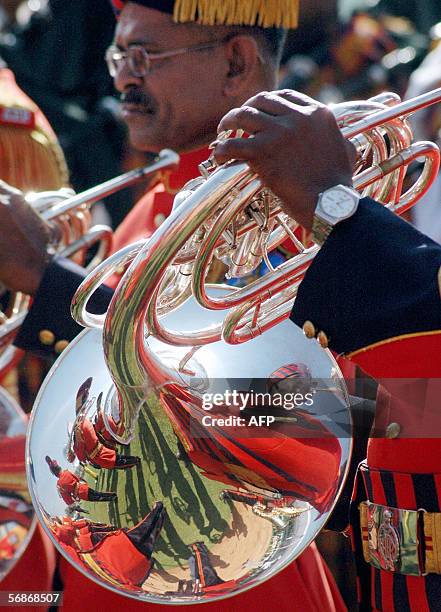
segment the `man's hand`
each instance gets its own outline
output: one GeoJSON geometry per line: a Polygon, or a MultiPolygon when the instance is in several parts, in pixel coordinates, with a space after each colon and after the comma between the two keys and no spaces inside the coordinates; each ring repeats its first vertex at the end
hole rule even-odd
{"type": "Polygon", "coordinates": [[[24,198],[22,192],[0,180],[0,282],[7,286],[10,290],[23,292],[27,294],[34,294],[39,286],[47,264],[47,247],[51,240],[52,229],[33,209],[24,198]]]}
{"type": "Polygon", "coordinates": [[[319,194],[329,188],[339,184],[351,186],[355,154],[352,144],[343,138],[332,113],[327,107],[304,95],[290,90],[263,92],[248,100],[242,107],[231,110],[220,122],[218,131],[243,129],[251,138],[230,138],[215,145],[214,153],[217,163],[223,163],[234,158],[246,161],[262,180],[283,202],[285,212],[310,231],[319,194]]]}

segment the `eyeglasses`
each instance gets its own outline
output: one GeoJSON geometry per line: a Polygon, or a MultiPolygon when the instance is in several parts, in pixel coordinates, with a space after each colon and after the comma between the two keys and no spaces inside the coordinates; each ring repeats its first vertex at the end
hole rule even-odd
{"type": "Polygon", "coordinates": [[[106,51],[105,58],[109,72],[112,78],[115,77],[123,62],[127,62],[129,69],[133,76],[140,78],[145,76],[151,71],[151,61],[169,58],[190,52],[213,48],[226,42],[226,40],[221,40],[213,42],[157,53],[148,52],[143,45],[132,45],[126,50],[122,50],[114,45],[110,46],[106,51]]]}

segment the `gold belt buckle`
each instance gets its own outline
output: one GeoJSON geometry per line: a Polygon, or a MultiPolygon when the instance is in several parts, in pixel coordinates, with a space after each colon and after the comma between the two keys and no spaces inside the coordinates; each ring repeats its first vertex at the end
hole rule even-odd
{"type": "Polygon", "coordinates": [[[365,541],[364,552],[366,560],[375,568],[409,575],[419,576],[423,575],[420,563],[419,548],[418,525],[419,511],[406,510],[375,504],[371,502],[362,502],[361,507],[361,515],[362,529],[367,535],[367,547],[365,541]]]}

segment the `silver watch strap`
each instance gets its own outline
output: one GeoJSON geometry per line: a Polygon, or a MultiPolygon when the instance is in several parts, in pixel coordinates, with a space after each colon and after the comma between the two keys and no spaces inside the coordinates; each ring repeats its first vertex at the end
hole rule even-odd
{"type": "Polygon", "coordinates": [[[322,246],[330,234],[334,226],[331,225],[317,215],[314,215],[312,229],[312,236],[313,240],[318,246],[322,246]]]}

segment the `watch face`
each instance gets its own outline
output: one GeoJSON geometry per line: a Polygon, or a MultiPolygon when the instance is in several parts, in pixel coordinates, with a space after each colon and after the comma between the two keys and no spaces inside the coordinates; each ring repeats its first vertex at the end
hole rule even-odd
{"type": "Polygon", "coordinates": [[[323,193],[320,204],[323,211],[327,214],[333,217],[340,218],[351,214],[356,206],[357,202],[352,194],[342,189],[334,188],[336,189],[331,189],[323,193]]]}

